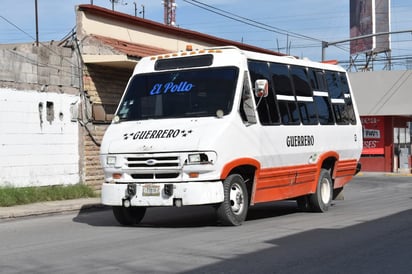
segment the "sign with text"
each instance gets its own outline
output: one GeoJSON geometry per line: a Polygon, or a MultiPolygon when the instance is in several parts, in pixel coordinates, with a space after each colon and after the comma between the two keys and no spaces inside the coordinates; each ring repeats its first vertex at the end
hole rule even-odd
{"type": "Polygon", "coordinates": [[[363,128],[363,149],[362,154],[375,155],[384,155],[384,118],[380,116],[372,116],[370,117],[361,117],[362,124],[363,128]]]}

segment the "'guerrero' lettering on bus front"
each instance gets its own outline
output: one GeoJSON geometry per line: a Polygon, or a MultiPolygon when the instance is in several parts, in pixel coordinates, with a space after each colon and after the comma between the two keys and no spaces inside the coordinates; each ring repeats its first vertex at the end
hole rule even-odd
{"type": "Polygon", "coordinates": [[[123,225],[133,225],[142,221],[148,207],[177,207],[191,205],[210,205],[215,207],[218,220],[224,225],[239,225],[245,220],[249,207],[262,203],[293,198],[301,210],[323,212],[327,211],[333,199],[342,192],[344,187],[360,169],[359,159],[363,144],[361,123],[355,101],[344,69],[339,66],[241,50],[234,47],[222,47],[203,50],[142,58],[137,65],[128,83],[112,122],[106,131],[101,145],[100,158],[105,177],[101,191],[102,204],[111,206],[116,220],[123,225]]]}

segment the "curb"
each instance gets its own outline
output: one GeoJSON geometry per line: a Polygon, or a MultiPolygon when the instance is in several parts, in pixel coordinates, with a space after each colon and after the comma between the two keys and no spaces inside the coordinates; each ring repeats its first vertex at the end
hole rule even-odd
{"type": "Polygon", "coordinates": [[[412,177],[412,174],[410,173],[400,173],[382,172],[364,172],[360,171],[355,177],[357,176],[362,177],[377,177],[381,176],[394,177],[412,177]]]}
{"type": "Polygon", "coordinates": [[[8,207],[0,207],[0,219],[7,219],[23,217],[35,216],[51,214],[69,212],[75,211],[79,211],[86,209],[100,208],[104,208],[100,201],[100,198],[84,198],[80,199],[55,201],[44,202],[8,207]]]}

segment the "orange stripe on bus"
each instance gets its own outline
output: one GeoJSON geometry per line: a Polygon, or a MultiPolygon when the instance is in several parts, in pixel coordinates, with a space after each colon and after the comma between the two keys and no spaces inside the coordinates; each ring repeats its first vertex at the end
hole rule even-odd
{"type": "Polygon", "coordinates": [[[357,160],[355,159],[350,159],[352,160],[347,160],[339,161],[336,166],[334,174],[335,175],[334,180],[335,178],[334,184],[334,188],[338,188],[343,187],[346,183],[350,181],[355,174],[356,172],[357,164],[357,160]]]}
{"type": "MultiPolygon", "coordinates": [[[[252,204],[256,203],[280,200],[297,197],[315,192],[320,172],[322,161],[320,161],[316,164],[301,165],[276,168],[262,169],[257,176],[255,186],[253,190],[252,200],[252,204]]],[[[334,188],[338,188],[343,186],[350,181],[355,173],[357,162],[355,158],[350,160],[336,161],[334,170],[335,178],[334,188]]],[[[333,153],[330,153],[325,159],[331,156],[337,156],[333,153]]]]}
{"type": "Polygon", "coordinates": [[[335,162],[334,171],[332,177],[335,179],[334,188],[338,188],[349,182],[355,173],[357,163],[356,159],[345,160],[339,161],[339,155],[332,151],[321,154],[316,163],[299,165],[268,168],[260,169],[260,163],[256,160],[252,158],[240,158],[226,164],[223,169],[221,175],[222,181],[226,178],[234,168],[247,165],[255,167],[256,171],[251,198],[251,204],[280,200],[297,197],[315,192],[322,164],[328,158],[333,158],[335,162]]]}
{"type": "Polygon", "coordinates": [[[352,160],[348,160],[340,161],[337,163],[335,175],[336,177],[340,177],[350,175],[354,175],[356,171],[357,163],[358,162],[354,159],[352,160]]]}
{"type": "Polygon", "coordinates": [[[223,180],[228,176],[233,169],[237,167],[242,166],[248,165],[253,166],[257,169],[255,170],[260,170],[260,163],[256,160],[252,158],[240,158],[228,163],[223,167],[220,178],[223,180]]]}
{"type": "Polygon", "coordinates": [[[257,176],[254,190],[254,194],[252,197],[252,203],[257,203],[277,200],[281,200],[306,194],[312,189],[313,182],[316,182],[317,170],[317,166],[313,163],[308,165],[301,165],[284,167],[274,168],[269,168],[260,170],[257,176]]]}

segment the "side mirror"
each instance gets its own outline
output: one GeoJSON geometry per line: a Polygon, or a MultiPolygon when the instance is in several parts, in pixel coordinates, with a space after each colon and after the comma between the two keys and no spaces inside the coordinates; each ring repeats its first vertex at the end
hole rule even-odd
{"type": "Polygon", "coordinates": [[[255,86],[254,88],[255,96],[260,98],[263,97],[267,97],[268,95],[268,80],[264,79],[259,79],[255,81],[255,86]]]}

